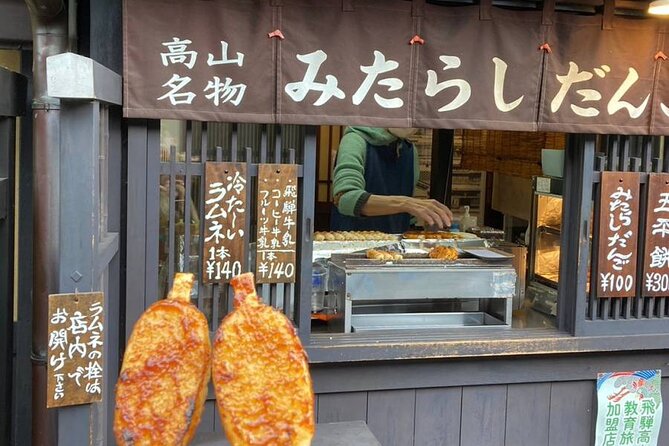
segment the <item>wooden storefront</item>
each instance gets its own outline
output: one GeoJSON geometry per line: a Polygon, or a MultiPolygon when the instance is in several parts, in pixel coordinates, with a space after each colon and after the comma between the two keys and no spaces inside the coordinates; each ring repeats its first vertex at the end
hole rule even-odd
{"type": "MultiPolygon", "coordinates": [[[[260,285],[260,295],[292,319],[310,358],[318,423],[363,420],[383,446],[427,445],[466,446],[584,446],[594,444],[597,406],[596,382],[599,371],[657,370],[669,376],[669,295],[644,291],[642,258],[631,268],[636,280],[628,297],[602,297],[598,292],[598,254],[602,182],[609,172],[638,172],[638,215],[644,214],[652,173],[669,173],[669,144],[662,135],[666,133],[666,63],[659,53],[664,49],[667,26],[663,20],[625,18],[625,14],[639,15],[638,7],[607,1],[575,7],[548,1],[518,13],[488,0],[471,7],[454,2],[392,1],[334,1],[320,11],[315,0],[162,1],[138,0],[115,1],[78,3],[78,49],[66,61],[95,61],[92,72],[107,80],[83,98],[61,93],[60,102],[59,206],[58,285],[51,293],[105,291],[106,326],[104,402],[50,410],[54,445],[113,444],[114,387],[124,347],[138,317],[152,303],[164,297],[175,271],[202,272],[204,217],[204,178],[207,161],[243,162],[251,179],[256,178],[261,164],[295,164],[298,182],[296,281],[260,285]],[[319,125],[369,125],[563,132],[566,136],[558,316],[550,325],[529,326],[522,320],[512,328],[478,328],[359,333],[319,333],[311,329],[312,230],[317,213],[319,125]],[[375,86],[353,100],[367,69],[376,64],[374,50],[397,62],[403,108],[380,107],[396,90],[375,86]],[[551,114],[549,110],[572,63],[590,74],[602,102],[582,102],[576,85],[551,114]],[[285,89],[287,83],[304,80],[306,66],[295,55],[316,51],[314,36],[326,46],[330,59],[314,80],[315,90],[285,89]],[[246,86],[247,102],[241,102],[239,88],[224,94],[216,106],[206,101],[204,91],[213,76],[246,86]],[[163,96],[179,82],[172,75],[199,84],[198,99],[184,107],[163,96]],[[163,49],[189,35],[200,56],[194,69],[173,66],[190,62],[186,54],[160,56],[163,49]],[[346,100],[333,107],[338,94],[325,78],[334,67],[346,100]],[[470,86],[471,101],[464,100],[462,83],[448,84],[452,73],[470,86]],[[442,52],[457,42],[457,63],[442,52]],[[638,79],[621,90],[633,67],[638,79]],[[598,43],[581,51],[581,42],[592,38],[598,43]],[[381,30],[388,22],[395,24],[387,37],[381,30]],[[498,49],[508,58],[493,62],[498,49]],[[436,110],[450,104],[447,117],[436,110]],[[572,112],[589,109],[589,118],[572,112]],[[501,78],[501,91],[493,86],[501,78]]],[[[199,284],[192,300],[207,316],[212,333],[233,305],[227,284],[199,284]]],[[[198,432],[223,432],[211,391],[198,432]]],[[[11,445],[30,445],[29,433],[16,427],[11,445]]],[[[665,409],[659,445],[669,444],[669,415],[665,409]]],[[[253,236],[243,243],[244,259],[252,270],[253,236]]],[[[19,282],[19,295],[29,295],[31,286],[25,278],[19,282]]],[[[643,223],[638,228],[639,254],[644,248],[643,223]]],[[[18,368],[30,359],[25,354],[15,360],[18,368]]],[[[11,419],[30,424],[25,412],[11,419]]],[[[662,389],[666,396],[669,380],[663,378],[662,389]]],[[[253,228],[254,205],[247,217],[253,228]]]]}

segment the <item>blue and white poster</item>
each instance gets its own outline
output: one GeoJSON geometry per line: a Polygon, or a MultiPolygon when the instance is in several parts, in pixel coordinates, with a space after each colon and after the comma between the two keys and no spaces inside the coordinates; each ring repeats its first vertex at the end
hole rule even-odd
{"type": "Polygon", "coordinates": [[[597,383],[597,396],[598,402],[595,446],[623,446],[628,445],[657,446],[662,417],[661,376],[661,370],[646,370],[644,371],[599,373],[597,383]]]}

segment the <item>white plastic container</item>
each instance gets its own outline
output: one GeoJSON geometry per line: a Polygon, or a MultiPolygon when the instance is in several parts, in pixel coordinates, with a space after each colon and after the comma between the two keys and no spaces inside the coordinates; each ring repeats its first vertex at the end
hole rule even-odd
{"type": "Polygon", "coordinates": [[[464,214],[460,220],[460,228],[462,232],[466,232],[469,229],[477,226],[477,217],[470,215],[470,207],[466,205],[464,208],[464,214]]]}

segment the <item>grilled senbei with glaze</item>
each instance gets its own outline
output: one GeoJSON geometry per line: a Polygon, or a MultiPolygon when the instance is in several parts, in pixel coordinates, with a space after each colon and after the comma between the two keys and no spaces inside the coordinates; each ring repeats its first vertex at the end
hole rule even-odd
{"type": "Polygon", "coordinates": [[[222,423],[228,439],[233,446],[297,446],[310,445],[315,430],[314,413],[314,397],[306,355],[291,323],[282,313],[262,303],[256,294],[253,274],[247,273],[233,279],[231,283],[235,291],[235,309],[223,321],[217,332],[214,343],[212,376],[222,423]]]}
{"type": "Polygon", "coordinates": [[[127,446],[177,446],[187,445],[192,438],[202,415],[211,368],[211,349],[207,319],[189,300],[194,275],[178,273],[168,298],[157,302],[145,311],[135,325],[124,355],[122,367],[116,389],[116,402],[114,429],[117,444],[127,446]]]}

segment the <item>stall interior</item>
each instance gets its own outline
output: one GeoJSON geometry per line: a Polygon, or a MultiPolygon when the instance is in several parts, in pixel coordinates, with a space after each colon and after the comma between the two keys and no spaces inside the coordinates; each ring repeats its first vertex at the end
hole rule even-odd
{"type": "MultiPolygon", "coordinates": [[[[312,330],[343,333],[411,329],[444,329],[465,327],[508,328],[515,326],[555,327],[555,301],[558,273],[562,201],[559,194],[541,194],[531,185],[537,181],[561,184],[562,157],[554,156],[564,150],[565,136],[560,134],[461,130],[443,131],[421,129],[409,139],[415,145],[419,160],[420,174],[414,193],[415,198],[433,198],[448,205],[454,216],[452,227],[437,231],[418,226],[402,234],[388,234],[377,231],[330,231],[327,211],[317,215],[313,251],[312,330]],[[437,153],[445,148],[448,152],[449,164],[432,163],[437,153]],[[546,287],[547,292],[526,294],[526,278],[531,272],[531,288],[546,287]],[[551,151],[550,163],[546,161],[545,151],[551,151]],[[532,264],[526,262],[529,250],[532,264]],[[544,171],[556,176],[544,176],[544,171]]],[[[319,173],[318,210],[333,209],[332,194],[324,195],[323,190],[332,191],[333,174],[338,146],[332,137],[343,134],[340,127],[321,127],[318,147],[319,173]]]]}

